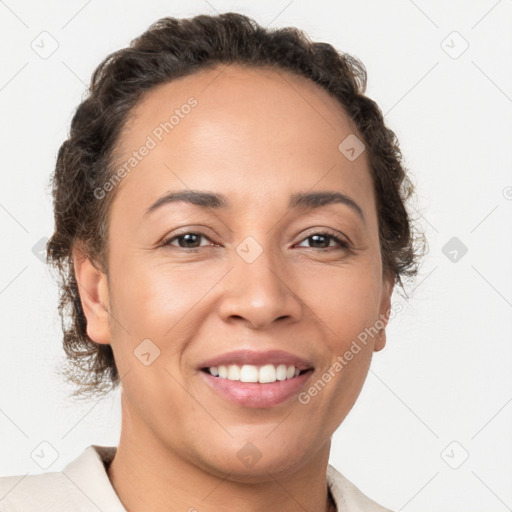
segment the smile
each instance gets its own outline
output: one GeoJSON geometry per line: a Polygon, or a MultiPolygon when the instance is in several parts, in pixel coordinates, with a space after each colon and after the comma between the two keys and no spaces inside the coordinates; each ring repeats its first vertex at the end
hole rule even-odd
{"type": "Polygon", "coordinates": [[[276,381],[282,381],[296,377],[301,373],[300,369],[292,365],[288,365],[282,364],[278,365],[268,364],[260,366],[246,364],[241,366],[232,364],[234,365],[222,365],[218,367],[205,368],[212,376],[235,381],[246,382],[272,383],[276,381]]]}
{"type": "Polygon", "coordinates": [[[272,365],[265,365],[259,368],[252,365],[244,365],[240,368],[237,364],[203,369],[200,373],[214,392],[227,400],[240,406],[251,408],[268,408],[282,403],[299,393],[312,373],[314,369],[300,370],[292,366],[280,365],[276,367],[272,365]],[[283,366],[286,370],[285,379],[277,379],[278,373],[281,378],[284,373],[283,366]],[[293,372],[293,376],[287,377],[293,372]]]}

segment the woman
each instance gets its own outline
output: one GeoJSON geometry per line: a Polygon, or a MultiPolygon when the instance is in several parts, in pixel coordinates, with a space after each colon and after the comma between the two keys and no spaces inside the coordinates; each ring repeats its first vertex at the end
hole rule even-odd
{"type": "Polygon", "coordinates": [[[331,437],[355,403],[366,377],[373,352],[384,348],[394,285],[416,273],[418,253],[405,203],[412,192],[395,136],[385,125],[378,106],[364,95],[366,76],[362,63],[324,43],[313,43],[297,29],[266,30],[242,15],[232,13],[188,19],[161,18],[128,47],[105,58],[93,75],[89,96],[77,107],[69,137],[60,148],[53,183],[56,231],[48,244],[48,261],[60,270],[65,351],[70,359],[67,377],[79,385],[77,395],[100,394],[121,385],[122,427],[119,447],[90,446],[60,473],[2,478],[3,510],[230,510],[387,511],[369,498],[328,463],[331,437]]]}

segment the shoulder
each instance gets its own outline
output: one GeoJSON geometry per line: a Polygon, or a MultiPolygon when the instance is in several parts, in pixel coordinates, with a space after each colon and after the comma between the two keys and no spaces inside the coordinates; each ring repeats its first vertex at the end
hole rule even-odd
{"type": "Polygon", "coordinates": [[[84,512],[93,511],[97,512],[98,508],[104,512],[125,512],[108,480],[108,476],[105,469],[104,462],[110,460],[115,452],[115,447],[105,447],[90,445],[78,457],[65,466],[61,472],[50,472],[34,475],[30,474],[0,477],[0,512],[35,512],[79,511],[84,512]]]}
{"type": "Polygon", "coordinates": [[[0,511],[4,512],[33,511],[46,510],[50,511],[57,510],[57,507],[69,507],[71,503],[69,502],[68,497],[72,498],[73,491],[70,487],[62,473],[55,472],[36,475],[19,475],[0,478],[0,511]]]}
{"type": "Polygon", "coordinates": [[[391,510],[384,507],[375,502],[361,492],[358,488],[330,464],[327,467],[327,482],[337,506],[338,511],[355,512],[392,512],[391,510]]]}

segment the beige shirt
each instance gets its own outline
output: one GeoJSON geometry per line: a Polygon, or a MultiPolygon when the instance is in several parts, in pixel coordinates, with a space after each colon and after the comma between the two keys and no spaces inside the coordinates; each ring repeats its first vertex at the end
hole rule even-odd
{"type": "MultiPolygon", "coordinates": [[[[114,458],[116,447],[91,445],[72,461],[60,472],[51,472],[35,475],[25,475],[0,477],[0,512],[7,512],[126,512],[109,479],[106,468],[114,458]]],[[[392,512],[382,507],[367,497],[331,465],[327,465],[327,483],[336,504],[338,512],[392,512]]]]}

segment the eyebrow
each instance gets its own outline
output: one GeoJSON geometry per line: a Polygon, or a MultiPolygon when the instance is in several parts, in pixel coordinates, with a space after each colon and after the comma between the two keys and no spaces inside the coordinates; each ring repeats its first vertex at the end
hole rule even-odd
{"type": "Polygon", "coordinates": [[[164,205],[175,202],[185,202],[205,208],[219,208],[228,206],[228,202],[225,196],[215,193],[190,190],[184,190],[182,191],[172,192],[168,193],[161,197],[148,208],[145,213],[147,215],[164,205]]]}
{"type": "Polygon", "coordinates": [[[363,222],[365,222],[364,214],[360,206],[351,198],[347,195],[339,192],[323,191],[308,193],[301,193],[293,194],[290,198],[289,207],[297,209],[313,209],[332,204],[343,204],[349,207],[359,215],[363,222]]]}
{"type": "MultiPolygon", "coordinates": [[[[161,197],[156,201],[145,211],[146,216],[164,205],[176,202],[186,202],[200,207],[213,209],[226,208],[229,206],[229,202],[225,196],[221,194],[215,193],[192,190],[184,190],[182,191],[170,192],[161,197]]],[[[289,203],[289,208],[306,210],[313,209],[332,204],[343,204],[349,207],[359,215],[365,223],[365,218],[361,207],[351,198],[345,194],[329,191],[320,191],[311,193],[298,193],[291,195],[289,203]]]]}

